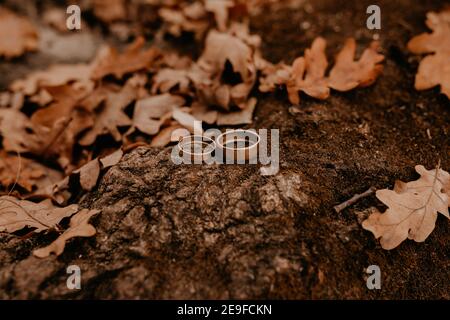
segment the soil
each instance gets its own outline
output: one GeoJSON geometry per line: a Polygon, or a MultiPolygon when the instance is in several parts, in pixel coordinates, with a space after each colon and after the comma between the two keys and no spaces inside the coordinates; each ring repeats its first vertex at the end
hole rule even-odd
{"type": "MultiPolygon", "coordinates": [[[[260,176],[258,166],[226,165],[175,165],[169,160],[170,148],[138,148],[126,155],[121,162],[104,174],[98,187],[81,200],[82,207],[103,209],[92,221],[99,233],[94,237],[75,239],[69,242],[63,255],[40,260],[31,255],[32,250],[50,243],[55,234],[40,234],[24,239],[16,235],[0,234],[0,299],[46,299],[50,298],[97,299],[245,299],[450,299],[450,249],[449,221],[442,216],[438,217],[435,230],[423,244],[407,240],[394,250],[384,251],[372,234],[360,227],[371,206],[384,207],[374,196],[367,197],[337,215],[332,207],[370,187],[392,188],[396,179],[407,181],[418,178],[413,168],[417,163],[433,169],[439,161],[444,170],[450,170],[450,102],[438,89],[416,92],[412,86],[419,59],[406,51],[406,43],[411,37],[427,30],[424,23],[426,12],[441,9],[445,1],[378,1],[382,15],[382,31],[371,31],[365,28],[366,8],[374,1],[307,1],[298,9],[286,8],[264,11],[252,20],[252,31],[263,37],[263,55],[270,60],[290,62],[307,48],[315,37],[320,35],[327,39],[329,58],[337,52],[347,37],[356,37],[360,51],[378,34],[386,58],[384,72],[373,86],[344,93],[333,92],[329,100],[321,101],[303,96],[300,107],[292,109],[284,92],[257,94],[258,104],[252,128],[280,128],[280,172],[274,176],[260,176]],[[74,264],[80,266],[82,273],[82,290],[70,291],[66,286],[66,267],[74,264]],[[379,265],[382,277],[381,290],[367,290],[365,269],[370,265],[379,265]]],[[[38,53],[1,65],[2,74],[43,67],[49,59],[38,53]]],[[[0,84],[5,87],[11,80],[9,74],[0,84]]]]}

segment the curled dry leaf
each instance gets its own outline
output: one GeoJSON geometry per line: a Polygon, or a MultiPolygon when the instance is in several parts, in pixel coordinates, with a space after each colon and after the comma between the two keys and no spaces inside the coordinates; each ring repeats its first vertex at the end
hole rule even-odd
{"type": "Polygon", "coordinates": [[[171,118],[173,110],[182,106],[185,102],[184,98],[166,93],[165,94],[157,95],[142,99],[136,102],[133,118],[133,125],[142,132],[150,135],[154,135],[158,133],[162,125],[171,118]]]}
{"type": "Polygon", "coordinates": [[[196,66],[191,69],[190,76],[194,83],[202,102],[208,105],[217,105],[228,111],[232,106],[245,107],[250,93],[256,81],[256,67],[254,59],[254,50],[242,40],[232,34],[224,33],[213,30],[208,33],[205,44],[205,49],[202,55],[197,62],[196,66]],[[227,83],[222,81],[225,71],[238,74],[241,81],[227,83]],[[232,70],[227,70],[228,63],[232,70]]]}
{"type": "Polygon", "coordinates": [[[423,33],[411,39],[408,43],[408,49],[415,54],[430,54],[421,60],[418,71],[415,78],[415,88],[418,90],[425,90],[440,85],[442,93],[450,99],[450,12],[450,8],[439,13],[429,12],[427,15],[426,25],[432,30],[432,33],[423,33]]]}
{"type": "Polygon", "coordinates": [[[39,232],[53,228],[64,218],[72,215],[79,210],[77,205],[72,205],[62,208],[57,207],[52,204],[51,200],[47,199],[39,203],[35,203],[25,200],[19,200],[10,196],[2,196],[0,199],[0,231],[13,232],[20,230],[26,227],[33,228],[35,232],[39,232]]]}
{"type": "Polygon", "coordinates": [[[49,245],[43,248],[38,249],[33,251],[33,253],[36,257],[43,258],[50,256],[52,253],[58,256],[63,253],[65,246],[66,242],[70,239],[76,237],[90,237],[96,235],[96,230],[89,222],[90,218],[100,212],[99,210],[93,210],[83,209],[77,213],[71,218],[69,228],[62,233],[56,240],[49,245]]]}
{"type": "Polygon", "coordinates": [[[119,54],[115,48],[109,47],[99,52],[99,57],[96,58],[96,62],[92,74],[92,78],[96,80],[100,79],[108,75],[113,75],[117,78],[120,79],[127,73],[138,71],[144,69],[150,68],[153,63],[160,55],[159,50],[155,48],[151,48],[143,50],[142,49],[145,43],[144,38],[139,37],[130,45],[127,48],[123,53],[119,54]]]}
{"type": "Polygon", "coordinates": [[[434,228],[438,213],[440,213],[450,219],[448,210],[449,204],[449,196],[445,192],[444,188],[450,184],[450,175],[445,171],[438,168],[434,170],[426,170],[423,166],[419,165],[414,168],[421,176],[418,180],[406,183],[402,182],[397,182],[394,190],[383,189],[376,192],[377,198],[383,202],[388,208],[384,214],[378,212],[374,213],[366,220],[362,224],[363,228],[372,232],[376,238],[380,238],[381,246],[385,249],[392,249],[396,247],[407,238],[420,242],[425,241],[434,228]]]}
{"type": "Polygon", "coordinates": [[[37,49],[38,45],[38,35],[35,27],[31,24],[29,20],[23,17],[20,17],[8,10],[0,7],[0,56],[4,56],[8,58],[16,57],[21,55],[27,51],[33,51],[37,49]]]}

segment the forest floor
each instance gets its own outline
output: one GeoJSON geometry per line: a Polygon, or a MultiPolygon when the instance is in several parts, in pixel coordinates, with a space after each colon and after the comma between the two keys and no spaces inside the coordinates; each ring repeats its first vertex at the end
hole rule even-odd
{"type": "MultiPolygon", "coordinates": [[[[344,93],[333,92],[325,102],[303,96],[300,107],[292,109],[285,93],[255,94],[258,100],[253,123],[247,128],[280,129],[280,172],[273,176],[260,176],[257,166],[223,165],[200,166],[174,165],[169,160],[170,148],[137,148],[104,174],[98,187],[82,199],[81,206],[103,210],[91,221],[99,233],[93,238],[76,238],[68,244],[63,255],[41,260],[31,255],[33,249],[50,243],[52,239],[43,233],[24,240],[13,234],[0,233],[0,298],[45,299],[49,298],[100,299],[120,298],[181,299],[266,299],[449,299],[450,251],[449,220],[438,216],[435,230],[423,244],[408,240],[393,250],[383,250],[373,234],[360,227],[369,207],[385,208],[372,194],[338,214],[332,207],[371,187],[392,189],[395,179],[409,181],[418,178],[413,166],[420,164],[431,170],[440,161],[443,170],[450,170],[450,105],[448,99],[436,89],[419,92],[414,89],[414,78],[420,58],[407,52],[406,44],[412,37],[427,30],[424,23],[426,12],[441,10],[443,1],[378,1],[382,11],[382,29],[371,31],[366,28],[366,9],[371,1],[308,1],[299,9],[266,10],[251,20],[251,31],[263,37],[262,53],[268,60],[292,62],[320,35],[326,39],[329,57],[334,55],[347,37],[355,37],[359,48],[365,48],[377,33],[385,59],[383,73],[373,86],[344,93]],[[77,264],[82,269],[82,290],[72,291],[66,288],[66,267],[77,264]],[[366,285],[366,267],[378,264],[382,278],[381,290],[369,290],[366,285]]],[[[0,64],[0,86],[4,89],[13,80],[56,61],[43,51],[0,64]]],[[[180,53],[196,55],[189,43],[176,42],[180,53]]],[[[86,61],[92,57],[63,57],[59,60],[86,61]]],[[[110,39],[93,35],[92,46],[110,39]]]]}

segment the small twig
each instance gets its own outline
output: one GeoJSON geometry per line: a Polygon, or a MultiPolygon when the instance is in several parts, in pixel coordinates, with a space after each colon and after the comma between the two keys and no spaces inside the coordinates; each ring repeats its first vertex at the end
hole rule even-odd
{"type": "Polygon", "coordinates": [[[359,200],[370,195],[376,191],[376,189],[375,187],[371,187],[364,192],[360,194],[356,194],[352,197],[349,199],[338,205],[334,206],[334,210],[338,213],[340,212],[349,206],[353,205],[355,203],[359,200]]]}

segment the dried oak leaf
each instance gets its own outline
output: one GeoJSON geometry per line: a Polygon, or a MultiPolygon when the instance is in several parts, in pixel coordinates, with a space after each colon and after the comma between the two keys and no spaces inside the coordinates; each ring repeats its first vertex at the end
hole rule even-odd
{"type": "Polygon", "coordinates": [[[32,252],[36,257],[43,258],[50,256],[53,252],[57,256],[63,253],[65,247],[66,241],[72,238],[77,237],[90,237],[96,235],[96,230],[89,222],[90,218],[100,212],[99,210],[93,210],[83,209],[70,218],[70,223],[69,228],[62,233],[58,238],[49,245],[43,248],[37,249],[32,252]]]}
{"type": "Polygon", "coordinates": [[[30,23],[28,19],[21,17],[6,9],[0,7],[0,56],[4,56],[8,58],[16,57],[21,55],[27,51],[33,51],[37,49],[38,45],[38,35],[34,26],[30,23]]]}
{"type": "Polygon", "coordinates": [[[348,91],[357,87],[365,87],[374,83],[376,79],[381,73],[383,69],[383,65],[378,64],[384,60],[384,56],[378,53],[379,43],[375,41],[370,44],[369,48],[366,48],[358,61],[354,61],[356,45],[354,38],[351,38],[346,41],[344,46],[338,54],[333,68],[330,72],[328,83],[329,87],[339,91],[348,91]]]}
{"type": "Polygon", "coordinates": [[[12,187],[15,183],[29,192],[31,192],[35,189],[40,189],[59,181],[63,178],[63,174],[61,172],[45,166],[33,160],[8,154],[2,150],[0,150],[0,184],[5,188],[12,187]]]}
{"type": "Polygon", "coordinates": [[[61,64],[59,65],[54,65],[43,71],[32,72],[23,79],[16,80],[11,84],[10,89],[15,92],[19,91],[27,95],[34,95],[41,87],[48,87],[59,86],[73,82],[77,82],[82,84],[87,87],[89,87],[91,82],[90,78],[92,70],[92,66],[87,64],[61,64]]]}
{"type": "Polygon", "coordinates": [[[355,50],[356,44],[354,39],[348,39],[336,58],[335,64],[331,70],[329,76],[326,76],[326,71],[328,64],[325,53],[326,41],[319,37],[314,40],[310,49],[306,49],[304,57],[299,57],[294,61],[292,66],[288,66],[283,63],[276,65],[271,65],[263,60],[262,76],[260,80],[259,90],[263,92],[274,91],[279,85],[286,85],[289,99],[292,104],[298,105],[300,102],[299,90],[312,97],[319,99],[325,99],[329,97],[330,93],[330,88],[340,91],[347,91],[357,87],[364,87],[372,84],[381,73],[383,68],[379,63],[385,59],[383,55],[376,53],[379,46],[377,42],[372,42],[369,48],[365,49],[361,57],[358,61],[354,61],[355,50]]]}
{"type": "Polygon", "coordinates": [[[140,37],[135,40],[135,42],[129,45],[123,53],[119,54],[115,48],[109,47],[103,50],[100,50],[99,55],[96,59],[96,63],[92,72],[92,78],[96,80],[100,79],[108,75],[113,75],[120,80],[125,74],[145,69],[152,67],[151,66],[160,55],[159,50],[153,47],[148,49],[141,50],[145,43],[144,38],[140,37]]]}
{"type": "MultiPolygon", "coordinates": [[[[121,141],[122,135],[118,129],[118,127],[131,125],[132,122],[123,110],[138,97],[139,87],[134,83],[133,78],[130,78],[122,88],[118,91],[114,91],[113,87],[105,88],[107,93],[104,103],[95,110],[96,115],[95,118],[95,122],[92,128],[87,131],[79,141],[80,145],[85,146],[93,144],[98,136],[109,133],[116,141],[121,141]]],[[[102,98],[96,101],[101,102],[102,98]]]]}
{"type": "Polygon", "coordinates": [[[185,103],[185,99],[181,97],[165,93],[166,94],[157,95],[145,98],[137,101],[135,107],[133,117],[133,126],[142,132],[150,135],[154,135],[158,133],[161,126],[171,118],[173,109],[181,107],[185,103]]]}
{"type": "Polygon", "coordinates": [[[94,159],[76,170],[73,171],[63,179],[55,183],[46,186],[45,188],[39,189],[33,194],[36,196],[49,196],[60,205],[66,203],[70,198],[72,196],[70,182],[77,181],[84,191],[91,191],[97,184],[101,171],[118,163],[123,155],[122,149],[119,149],[104,157],[94,159]]]}
{"type": "Polygon", "coordinates": [[[421,60],[418,71],[415,78],[415,88],[418,90],[425,90],[440,85],[442,93],[450,99],[450,15],[450,8],[439,13],[429,12],[427,15],[426,25],[434,32],[420,34],[409,41],[407,46],[410,51],[416,54],[430,54],[421,60]]]}
{"type": "Polygon", "coordinates": [[[15,109],[8,108],[6,109],[0,109],[0,134],[3,138],[3,147],[5,151],[20,152],[20,153],[39,149],[42,143],[42,142],[36,133],[34,126],[30,119],[23,113],[15,109]]]}
{"type": "Polygon", "coordinates": [[[205,44],[205,48],[202,55],[190,72],[190,76],[197,90],[199,96],[202,102],[208,105],[215,105],[220,107],[227,111],[233,106],[239,106],[241,109],[245,107],[250,93],[256,81],[256,67],[254,57],[254,49],[239,38],[229,33],[222,33],[212,29],[207,36],[205,44]],[[231,82],[227,83],[222,80],[225,72],[238,74],[240,78],[237,83],[231,82]],[[232,70],[227,70],[228,63],[232,70]]]}
{"type": "Polygon", "coordinates": [[[53,97],[55,101],[47,107],[40,109],[32,115],[31,120],[34,125],[35,130],[41,138],[45,142],[39,150],[31,150],[36,154],[48,158],[56,156],[58,162],[66,171],[71,169],[69,165],[72,163],[72,158],[73,148],[77,141],[80,134],[94,125],[94,121],[90,113],[79,106],[79,102],[88,95],[90,89],[82,88],[77,88],[72,85],[65,85],[61,86],[45,88],[53,97]]]}
{"type": "Polygon", "coordinates": [[[310,49],[305,49],[305,56],[297,58],[293,63],[291,76],[286,85],[288,93],[289,99],[293,104],[299,104],[300,100],[298,91],[302,91],[311,96],[320,99],[324,99],[328,98],[330,91],[327,84],[327,79],[325,78],[325,74],[328,64],[325,53],[326,41],[322,38],[319,37],[314,40],[310,49]]]}
{"type": "Polygon", "coordinates": [[[449,184],[450,176],[447,172],[441,169],[427,170],[421,165],[414,167],[421,176],[418,180],[406,183],[402,182],[397,182],[394,190],[383,189],[376,192],[376,197],[389,207],[384,214],[378,212],[374,213],[366,220],[362,224],[363,228],[372,232],[376,238],[380,238],[381,246],[385,249],[389,250],[396,247],[407,238],[420,242],[424,241],[434,229],[438,212],[450,219],[448,210],[449,204],[449,197],[444,191],[444,187],[449,184]]]}
{"type": "Polygon", "coordinates": [[[36,233],[53,228],[64,218],[72,215],[79,210],[77,205],[72,205],[62,208],[57,207],[52,204],[51,200],[47,199],[39,203],[36,203],[25,200],[19,200],[10,196],[2,196],[0,199],[0,231],[13,232],[20,230],[26,227],[34,228],[36,233]]]}

